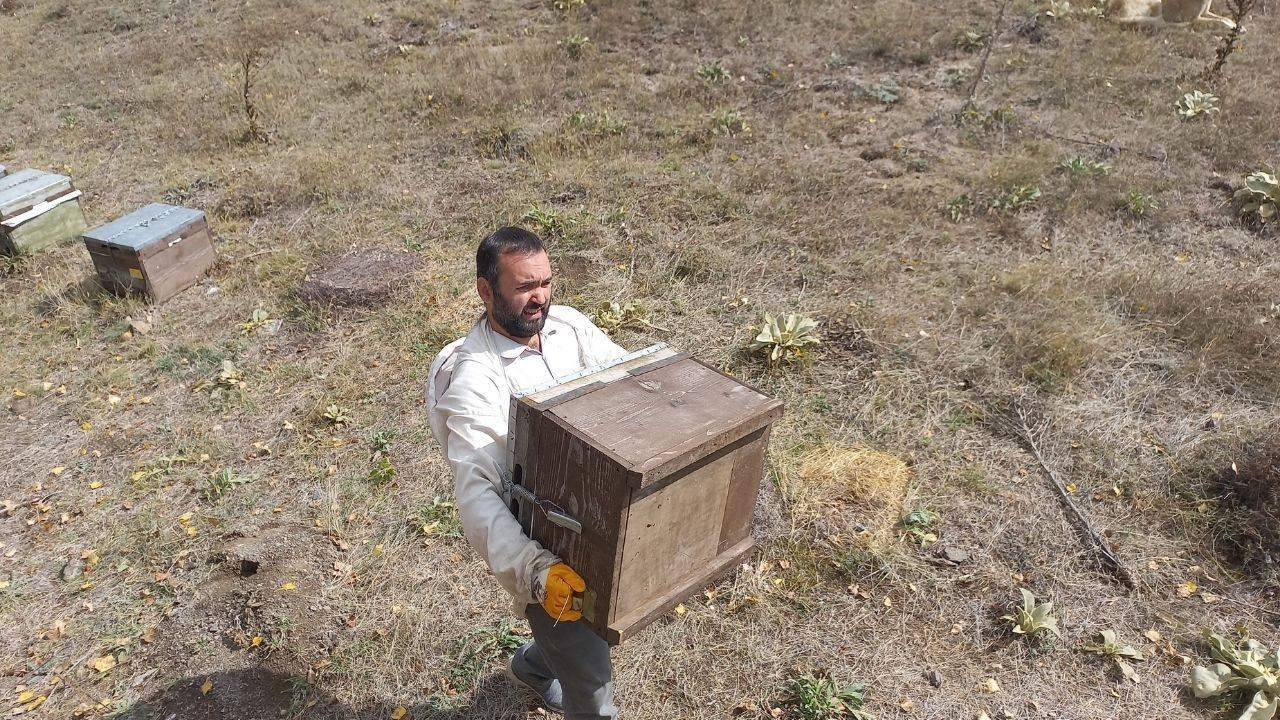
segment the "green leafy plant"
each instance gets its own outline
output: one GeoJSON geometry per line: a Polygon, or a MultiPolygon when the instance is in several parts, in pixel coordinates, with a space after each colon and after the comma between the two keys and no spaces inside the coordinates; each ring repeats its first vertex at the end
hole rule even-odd
{"type": "Polygon", "coordinates": [[[463,537],[462,525],[455,505],[436,496],[410,516],[410,521],[419,532],[428,537],[442,537],[452,539],[457,539],[463,537]]]}
{"type": "Polygon", "coordinates": [[[992,201],[990,207],[993,211],[1008,215],[1017,213],[1028,207],[1041,197],[1042,192],[1038,186],[1029,185],[1008,188],[995,197],[992,201]]]}
{"type": "Polygon", "coordinates": [[[837,70],[849,67],[853,62],[845,56],[832,51],[824,63],[828,69],[837,70]]]}
{"type": "Polygon", "coordinates": [[[893,78],[883,82],[866,86],[859,84],[854,85],[854,93],[861,97],[870,97],[884,104],[895,104],[901,99],[902,91],[901,87],[893,78]]]}
{"type": "Polygon", "coordinates": [[[261,308],[257,308],[253,312],[249,321],[240,325],[242,334],[247,334],[264,327],[268,325],[272,319],[269,312],[261,308]]]}
{"type": "Polygon", "coordinates": [[[1276,218],[1280,207],[1280,185],[1275,174],[1261,171],[1257,171],[1246,177],[1245,186],[1236,192],[1233,197],[1239,208],[1240,214],[1248,220],[1261,224],[1269,223],[1276,218]]]}
{"type": "Polygon", "coordinates": [[[760,324],[756,329],[756,335],[748,347],[749,352],[765,355],[771,367],[786,362],[798,362],[807,359],[807,347],[821,343],[816,331],[818,322],[809,317],[795,314],[775,315],[766,311],[760,324]]]}
{"type": "Polygon", "coordinates": [[[531,206],[521,218],[522,222],[535,224],[542,228],[544,234],[555,237],[563,238],[569,225],[574,221],[564,213],[553,209],[536,206],[531,206]]]}
{"type": "Polygon", "coordinates": [[[24,254],[19,254],[11,255],[5,254],[0,256],[0,276],[11,276],[19,274],[28,261],[28,256],[24,254]]]}
{"type": "Polygon", "coordinates": [[[395,433],[394,429],[376,432],[372,439],[372,449],[370,460],[373,465],[368,476],[370,483],[377,485],[390,483],[397,476],[397,470],[388,455],[395,433]]]}
{"type": "Polygon", "coordinates": [[[1069,16],[1072,12],[1071,3],[1064,0],[1051,0],[1048,7],[1043,13],[1045,16],[1056,19],[1061,19],[1069,16]]]}
{"type": "Polygon", "coordinates": [[[208,501],[214,501],[226,495],[234,487],[252,482],[252,477],[237,475],[229,468],[224,468],[209,479],[206,484],[201,490],[202,497],[208,501]]]}
{"type": "Polygon", "coordinates": [[[864,710],[867,685],[860,683],[841,684],[837,682],[825,671],[806,671],[794,673],[788,678],[786,688],[786,704],[791,707],[802,720],[835,720],[839,718],[850,718],[854,720],[874,720],[873,716],[864,710]]]}
{"type": "Polygon", "coordinates": [[[1055,636],[1060,637],[1060,633],[1057,626],[1057,619],[1052,615],[1053,603],[1048,602],[1037,605],[1035,596],[1024,588],[1020,588],[1022,602],[1020,606],[1014,606],[1012,614],[1000,618],[1012,622],[1012,633],[1029,637],[1041,636],[1046,631],[1051,633],[1055,636]]]}
{"type": "Polygon", "coordinates": [[[334,404],[329,404],[326,408],[322,416],[324,420],[334,427],[339,427],[344,426],[350,423],[350,419],[348,415],[351,411],[347,408],[334,404]]]}
{"type": "Polygon", "coordinates": [[[966,28],[958,35],[955,43],[957,48],[965,52],[976,52],[985,48],[988,41],[987,34],[973,29],[966,28]]]}
{"type": "Polygon", "coordinates": [[[564,47],[571,58],[576,59],[580,59],[585,53],[591,44],[589,37],[581,33],[575,33],[564,40],[564,47]]]}
{"type": "Polygon", "coordinates": [[[750,134],[750,126],[741,112],[734,109],[726,109],[711,115],[711,130],[713,134],[731,136],[750,134]]]}
{"type": "Polygon", "coordinates": [[[1119,205],[1121,209],[1137,219],[1148,215],[1159,208],[1159,204],[1153,197],[1133,188],[1127,195],[1121,197],[1119,205]]]}
{"type": "Polygon", "coordinates": [[[662,331],[668,330],[652,324],[647,319],[648,310],[645,306],[629,302],[621,305],[613,301],[605,301],[597,309],[595,316],[595,324],[608,334],[612,334],[616,330],[630,326],[641,326],[662,331]]]}
{"type": "Polygon", "coordinates": [[[1207,629],[1203,633],[1212,658],[1217,661],[1213,665],[1192,667],[1190,678],[1192,691],[1197,698],[1209,698],[1241,691],[1253,693],[1251,700],[1240,715],[1238,720],[1272,720],[1280,710],[1280,668],[1276,653],[1270,651],[1258,641],[1247,637],[1238,645],[1207,629]]]}
{"type": "Polygon", "coordinates": [[[933,531],[940,520],[939,514],[931,510],[921,508],[913,510],[904,515],[900,520],[901,527],[918,541],[923,544],[937,541],[938,537],[933,531]]]}
{"type": "Polygon", "coordinates": [[[1100,177],[1109,175],[1111,171],[1111,165],[1077,155],[1060,163],[1059,167],[1072,176],[1079,177],[1100,177]]]}
{"type": "Polygon", "coordinates": [[[1120,644],[1114,630],[1107,629],[1102,631],[1092,640],[1084,645],[1083,649],[1103,656],[1112,660],[1124,678],[1136,683],[1140,680],[1137,674],[1127,660],[1140,661],[1145,659],[1143,654],[1131,646],[1120,644]]]}
{"type": "Polygon", "coordinates": [[[973,202],[971,198],[968,194],[962,194],[948,200],[945,206],[945,211],[947,215],[952,221],[957,223],[973,214],[973,202]]]}
{"type": "Polygon", "coordinates": [[[627,127],[625,121],[612,117],[608,111],[597,113],[589,113],[578,111],[569,116],[569,125],[574,129],[598,135],[621,135],[627,127]]]}
{"type": "Polygon", "coordinates": [[[713,62],[704,64],[699,67],[696,72],[696,76],[700,79],[704,81],[717,84],[728,81],[731,77],[729,70],[718,60],[713,62]]]}
{"type": "Polygon", "coordinates": [[[1215,95],[1195,90],[1185,94],[1176,104],[1177,112],[1184,120],[1210,116],[1219,113],[1217,105],[1219,98],[1215,95]]]}
{"type": "Polygon", "coordinates": [[[966,105],[959,115],[959,122],[962,126],[980,129],[986,131],[1005,128],[1012,124],[1017,117],[1012,103],[1006,103],[990,110],[983,110],[973,105],[966,105]]]}

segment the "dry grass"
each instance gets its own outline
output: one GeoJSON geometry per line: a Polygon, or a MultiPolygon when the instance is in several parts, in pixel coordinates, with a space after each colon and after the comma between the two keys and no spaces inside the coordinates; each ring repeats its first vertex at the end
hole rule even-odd
{"type": "Polygon", "coordinates": [[[628,718],[768,716],[794,667],[824,667],[839,679],[872,681],[872,711],[893,718],[909,698],[919,718],[1019,714],[1032,701],[1065,717],[1202,717],[1207,710],[1183,697],[1185,668],[1151,644],[1141,686],[1113,685],[1097,664],[1067,649],[1106,626],[1134,644],[1151,628],[1194,656],[1200,627],[1249,623],[1263,641],[1273,600],[1235,566],[1222,518],[1231,505],[1200,464],[1275,428],[1277,266],[1269,239],[1242,226],[1224,199],[1244,173],[1276,161],[1271,61],[1278,53],[1275,13],[1258,13],[1245,45],[1210,87],[1185,83],[1214,56],[1209,32],[1135,32],[1083,17],[1036,18],[1044,3],[1014,2],[977,89],[980,118],[955,119],[980,56],[956,46],[958,28],[991,31],[990,3],[594,3],[566,16],[550,5],[469,2],[343,7],[301,0],[267,6],[136,0],[86,8],[35,0],[3,4],[0,163],[71,173],[94,225],[155,199],[204,208],[217,235],[220,260],[206,283],[155,309],[97,292],[84,251],[73,245],[40,255],[0,277],[0,383],[8,410],[0,440],[1,697],[16,698],[18,684],[51,695],[33,716],[62,717],[101,699],[126,716],[268,713],[384,718],[402,704],[417,718],[516,718],[527,714],[483,643],[511,636],[508,603],[462,540],[422,526],[446,511],[451,479],[421,417],[421,377],[439,345],[464,332],[477,311],[469,264],[476,240],[499,223],[549,221],[561,298],[589,310],[605,300],[644,303],[657,327],[619,331],[628,348],[664,339],[785,399],[789,415],[776,428],[757,526],[761,556],[615,652],[620,698],[628,718]],[[1036,393],[1054,420],[1045,453],[1141,580],[1139,592],[1123,595],[1074,537],[1030,458],[983,425],[983,396],[1036,393]],[[353,247],[419,252],[424,263],[395,302],[357,315],[317,312],[296,299],[302,278],[353,247]],[[818,362],[774,373],[740,351],[764,309],[824,318],[818,362]],[[1067,642],[1044,657],[1008,641],[997,621],[1020,586],[1056,602],[1067,642]],[[244,143],[243,50],[265,47],[252,96],[271,143],[244,143]],[[1218,94],[1223,112],[1203,122],[1182,122],[1171,106],[1190,88],[1218,94]],[[897,537],[904,492],[910,509],[937,510],[936,543],[897,537]],[[226,359],[244,373],[244,390],[217,396],[197,387],[226,359]],[[374,436],[390,431],[395,480],[371,480],[374,436]],[[1059,165],[1076,154],[1110,165],[1107,177],[1071,177],[1059,165]],[[1002,192],[1032,185],[1042,196],[1019,208],[988,210],[1002,192]],[[1139,218],[1116,205],[1132,189],[1155,198],[1161,207],[1139,218]],[[828,539],[863,527],[878,539],[872,551],[828,539]],[[99,560],[88,574],[68,579],[61,568],[93,549],[99,560]],[[892,80],[902,91],[895,103],[856,90],[892,80]],[[974,212],[953,223],[945,205],[964,193],[974,212]],[[591,43],[576,59],[557,43],[578,33],[591,43]],[[330,403],[346,408],[351,422],[337,427],[322,416],[330,403]],[[223,469],[250,481],[208,493],[223,469]],[[718,61],[730,78],[709,83],[697,69],[718,61]],[[1177,596],[1188,579],[1221,600],[1177,596]],[[245,329],[256,308],[283,324],[245,329]],[[261,556],[251,577],[233,559],[248,551],[261,556]],[[123,664],[100,674],[88,664],[111,653],[123,664]],[[942,547],[969,553],[956,567],[940,561],[942,547]],[[977,691],[986,676],[1000,680],[998,696],[977,691]],[[150,333],[125,333],[145,313],[150,333]]]}

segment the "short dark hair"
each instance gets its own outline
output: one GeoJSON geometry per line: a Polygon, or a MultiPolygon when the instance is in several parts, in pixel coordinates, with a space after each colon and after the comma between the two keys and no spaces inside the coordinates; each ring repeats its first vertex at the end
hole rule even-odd
{"type": "Polygon", "coordinates": [[[477,250],[476,259],[476,267],[477,277],[486,279],[492,286],[497,287],[500,257],[511,253],[534,254],[545,251],[544,241],[536,234],[521,227],[507,226],[499,229],[482,240],[477,250]]]}

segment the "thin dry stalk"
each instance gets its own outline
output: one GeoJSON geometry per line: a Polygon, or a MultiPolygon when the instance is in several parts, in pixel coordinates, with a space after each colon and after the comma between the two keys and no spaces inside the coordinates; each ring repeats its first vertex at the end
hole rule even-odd
{"type": "Polygon", "coordinates": [[[1005,14],[1010,4],[1010,0],[1006,0],[1001,5],[989,36],[990,40],[984,49],[983,55],[968,90],[962,111],[972,107],[976,99],[977,89],[985,72],[992,50],[999,36],[1005,14]]]}
{"type": "Polygon", "coordinates": [[[243,75],[242,96],[243,106],[248,126],[244,135],[244,141],[249,142],[267,143],[270,139],[268,131],[262,126],[258,109],[252,95],[255,72],[265,65],[261,47],[255,46],[245,51],[241,58],[241,67],[243,75]]]}
{"type": "Polygon", "coordinates": [[[1215,61],[1200,75],[1203,80],[1211,80],[1219,77],[1228,59],[1237,49],[1240,38],[1244,31],[1244,19],[1257,7],[1257,0],[1230,0],[1229,7],[1234,26],[1223,39],[1216,51],[1215,61]]]}

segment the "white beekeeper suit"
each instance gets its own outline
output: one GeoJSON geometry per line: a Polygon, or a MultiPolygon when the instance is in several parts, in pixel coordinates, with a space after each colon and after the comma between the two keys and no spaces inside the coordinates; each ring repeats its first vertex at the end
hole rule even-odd
{"type": "Polygon", "coordinates": [[[454,472],[457,506],[467,541],[481,556],[504,589],[513,596],[518,608],[541,601],[534,593],[545,586],[546,571],[560,559],[527,536],[510,509],[511,496],[502,485],[508,472],[507,437],[511,394],[538,386],[625,355],[625,350],[613,342],[583,314],[567,306],[551,306],[541,333],[541,352],[493,331],[486,316],[481,318],[466,337],[441,351],[430,369],[427,400],[431,426],[454,472]]]}

